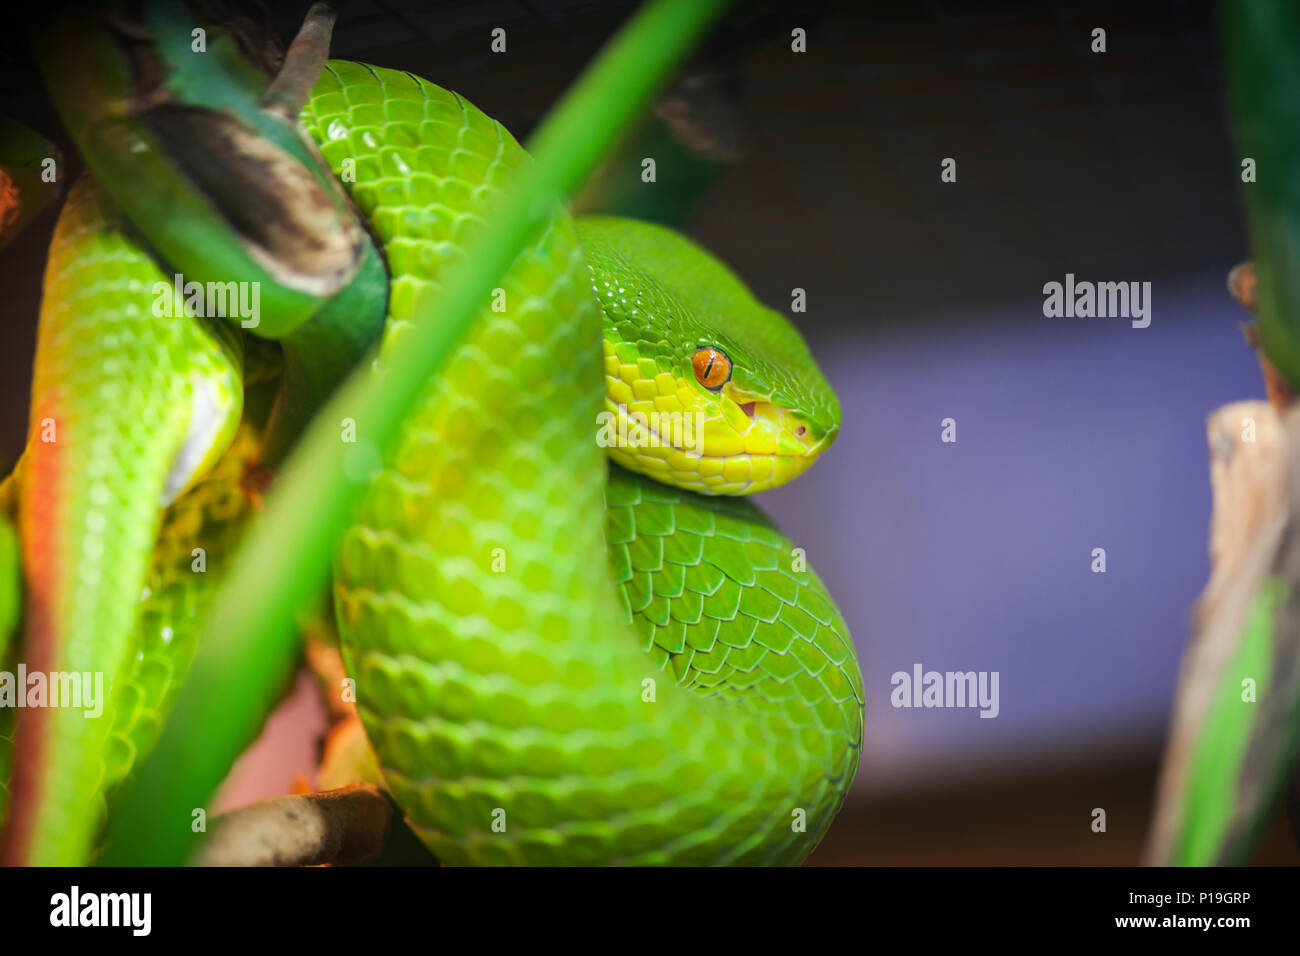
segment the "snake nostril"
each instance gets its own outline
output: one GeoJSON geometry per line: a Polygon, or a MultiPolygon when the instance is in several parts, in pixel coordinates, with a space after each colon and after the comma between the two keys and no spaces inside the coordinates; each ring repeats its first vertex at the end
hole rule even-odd
{"type": "Polygon", "coordinates": [[[755,400],[750,402],[739,404],[740,409],[750,418],[754,418],[756,404],[755,400]]]}
{"type": "Polygon", "coordinates": [[[807,428],[803,425],[799,425],[795,431],[795,436],[801,438],[805,436],[807,432],[807,428]]]}

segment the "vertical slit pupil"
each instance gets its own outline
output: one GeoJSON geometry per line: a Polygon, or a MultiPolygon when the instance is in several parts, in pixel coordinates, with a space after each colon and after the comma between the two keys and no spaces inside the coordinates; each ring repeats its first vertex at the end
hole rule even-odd
{"type": "Polygon", "coordinates": [[[715,390],[721,386],[730,376],[730,361],[724,353],[712,347],[701,347],[695,354],[692,360],[693,369],[697,379],[702,385],[715,390]]]}

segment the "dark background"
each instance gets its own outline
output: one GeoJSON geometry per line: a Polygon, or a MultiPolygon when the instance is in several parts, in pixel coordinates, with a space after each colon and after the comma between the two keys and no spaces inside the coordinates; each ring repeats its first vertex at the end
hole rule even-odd
{"type": "MultiPolygon", "coordinates": [[[[593,206],[648,201],[731,264],[767,303],[788,312],[792,288],[807,289],[808,313],[795,316],[846,407],[842,440],[805,478],[760,500],[803,548],[842,606],[858,646],[868,693],[866,750],[855,791],[814,863],[1134,863],[1138,857],[1191,604],[1208,573],[1205,540],[1210,505],[1203,419],[1218,404],[1263,395],[1257,369],[1235,325],[1244,318],[1223,289],[1227,269],[1247,256],[1238,199],[1239,161],[1225,129],[1212,6],[1197,2],[981,2],[737,4],[684,75],[713,78],[705,125],[744,153],[733,162],[700,161],[657,140],[653,124],[605,169],[593,206]],[[891,709],[890,674],[918,662],[935,670],[999,670],[1002,714],[984,721],[971,712],[891,709]],[[1119,319],[1044,319],[1041,286],[1070,272],[1082,279],[1153,282],[1153,325],[1138,331],[1119,319]],[[662,145],[658,185],[639,184],[641,145],[662,145]],[[1107,548],[1108,573],[1089,572],[1091,548],[1107,548]],[[958,443],[940,444],[939,421],[957,419],[958,443]],[[1090,832],[1092,808],[1108,810],[1108,833],[1090,832]],[[957,159],[957,183],[939,181],[942,158],[957,159]],[[1107,53],[1089,52],[1093,27],[1107,30],[1107,53]],[[790,30],[807,30],[808,52],[791,53],[790,30]]],[[[411,71],[458,91],[523,139],[634,6],[626,2],[388,3],[339,1],[333,55],[411,71]],[[490,30],[506,28],[508,53],[489,53],[490,30]]],[[[0,259],[0,372],[6,414],[0,417],[0,467],[21,451],[44,248],[55,217],[48,215],[0,259]]],[[[310,706],[300,703],[240,766],[230,794],[282,793],[311,763],[310,706]]],[[[0,42],[4,111],[68,147],[17,33],[0,42]]],[[[1294,863],[1294,845],[1279,819],[1259,859],[1294,863]]],[[[278,34],[289,39],[308,4],[284,3],[271,9],[278,34]]]]}

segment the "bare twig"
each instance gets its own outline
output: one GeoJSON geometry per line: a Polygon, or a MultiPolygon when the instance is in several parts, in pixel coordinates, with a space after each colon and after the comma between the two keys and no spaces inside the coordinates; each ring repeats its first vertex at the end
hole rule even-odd
{"type": "Polygon", "coordinates": [[[1234,267],[1229,273],[1227,281],[1229,292],[1245,309],[1253,314],[1256,306],[1257,279],[1254,267],[1252,262],[1243,262],[1234,267]]]}
{"type": "MultiPolygon", "coordinates": [[[[1242,331],[1248,345],[1256,351],[1269,401],[1277,411],[1282,411],[1294,396],[1290,385],[1272,363],[1268,360],[1260,349],[1259,334],[1254,323],[1242,324],[1242,331]]],[[[1245,262],[1239,264],[1230,271],[1227,282],[1229,292],[1242,306],[1253,314],[1257,303],[1257,279],[1253,263],[1245,262]]]]}
{"type": "Polygon", "coordinates": [[[261,102],[264,110],[278,115],[291,124],[296,122],[304,104],[326,63],[336,14],[327,3],[315,3],[309,10],[302,26],[287,52],[281,70],[271,82],[261,102]]]}

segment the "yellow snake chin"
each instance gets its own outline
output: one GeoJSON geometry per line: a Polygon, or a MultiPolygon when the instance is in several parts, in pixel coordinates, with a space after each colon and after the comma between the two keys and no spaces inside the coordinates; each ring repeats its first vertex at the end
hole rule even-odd
{"type": "MultiPolygon", "coordinates": [[[[694,467],[685,469],[674,467],[667,458],[660,458],[641,449],[634,450],[612,447],[608,449],[612,461],[629,470],[644,474],[656,480],[702,494],[715,495],[746,495],[775,488],[802,474],[815,458],[808,456],[770,455],[741,455],[722,457],[701,456],[691,460],[694,467]]],[[[672,449],[679,455],[681,450],[672,449]]]]}
{"type": "Polygon", "coordinates": [[[805,472],[834,438],[833,433],[812,444],[797,433],[801,423],[782,408],[752,399],[748,412],[728,395],[702,402],[695,399],[699,392],[680,380],[670,396],[658,388],[653,396],[624,403],[616,401],[617,389],[607,388],[605,408],[600,417],[597,438],[613,461],[625,468],[681,488],[709,495],[746,495],[778,487],[805,472]]]}

